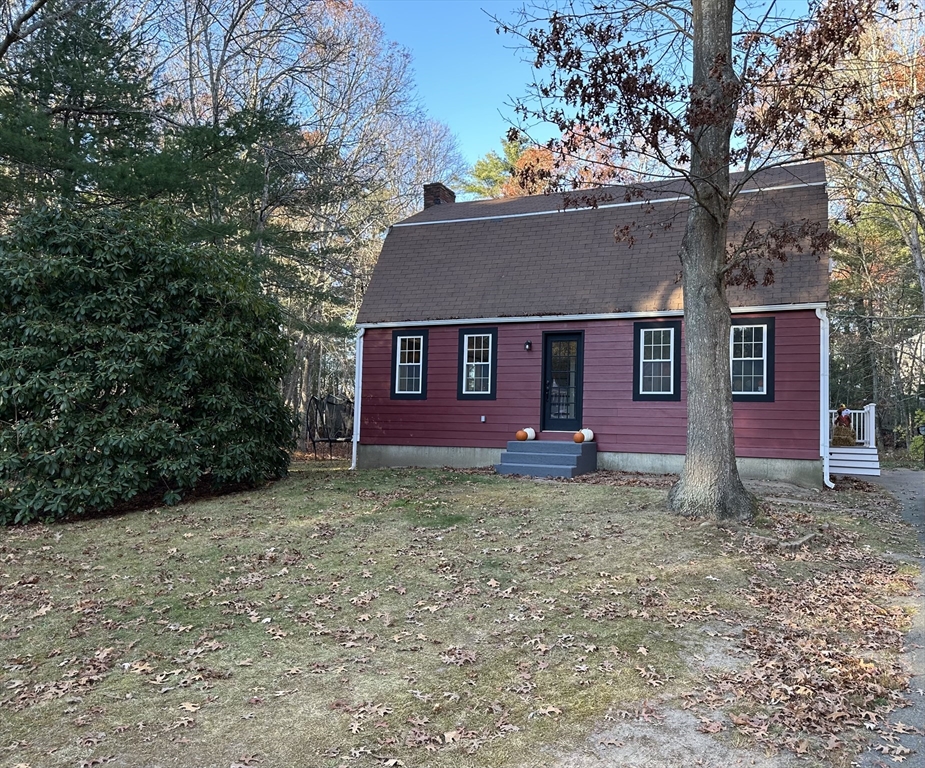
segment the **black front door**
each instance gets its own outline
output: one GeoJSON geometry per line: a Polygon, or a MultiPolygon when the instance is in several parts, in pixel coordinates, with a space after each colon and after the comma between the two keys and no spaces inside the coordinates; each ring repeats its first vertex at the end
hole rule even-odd
{"type": "Polygon", "coordinates": [[[548,431],[576,431],[581,428],[583,343],[582,333],[550,333],[544,335],[543,382],[543,408],[541,428],[548,431]]]}

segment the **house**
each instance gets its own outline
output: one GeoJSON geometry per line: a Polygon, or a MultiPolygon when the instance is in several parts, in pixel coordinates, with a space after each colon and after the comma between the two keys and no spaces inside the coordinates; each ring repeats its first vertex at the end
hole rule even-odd
{"type": "MultiPolygon", "coordinates": [[[[533,427],[538,441],[570,443],[576,430],[589,427],[595,434],[597,468],[660,472],[679,472],[686,448],[686,395],[683,300],[678,256],[689,202],[679,181],[647,186],[642,195],[625,188],[596,189],[590,202],[577,193],[455,203],[455,195],[442,184],[425,185],[424,210],[390,228],[358,317],[356,410],[353,466],[480,466],[498,463],[518,429],[533,427]]],[[[773,263],[773,282],[752,288],[732,287],[728,292],[733,322],[729,347],[733,373],[735,444],[741,474],[820,486],[828,477],[828,271],[826,259],[791,249],[785,262],[773,263]]],[[[770,169],[749,181],[740,197],[729,231],[779,226],[783,222],[828,221],[824,165],[814,163],[770,169]]]]}

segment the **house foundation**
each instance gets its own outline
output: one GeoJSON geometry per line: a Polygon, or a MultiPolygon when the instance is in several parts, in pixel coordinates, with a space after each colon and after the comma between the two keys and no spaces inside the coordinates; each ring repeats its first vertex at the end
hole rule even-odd
{"type": "MultiPolygon", "coordinates": [[[[500,462],[502,449],[434,446],[358,445],[357,468],[408,467],[470,467],[493,466],[500,462]]],[[[802,460],[759,458],[738,458],[737,463],[739,473],[743,478],[784,482],[811,488],[822,488],[823,460],[802,460]]],[[[597,452],[597,469],[658,474],[680,474],[684,459],[684,455],[610,452],[597,452]]]]}

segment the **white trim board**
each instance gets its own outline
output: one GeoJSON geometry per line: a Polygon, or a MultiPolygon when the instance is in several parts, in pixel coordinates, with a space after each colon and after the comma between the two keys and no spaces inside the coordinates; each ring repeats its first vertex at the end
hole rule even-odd
{"type": "MultiPolygon", "coordinates": [[[[492,325],[522,323],[591,321],[604,320],[633,319],[668,317],[683,317],[683,310],[664,310],[662,311],[582,314],[564,315],[545,315],[485,318],[486,317],[411,321],[393,321],[374,323],[358,323],[356,328],[399,328],[473,325],[478,324],[492,325]]],[[[765,313],[792,311],[825,309],[827,305],[822,301],[813,303],[770,305],[731,308],[732,314],[765,313]]]]}

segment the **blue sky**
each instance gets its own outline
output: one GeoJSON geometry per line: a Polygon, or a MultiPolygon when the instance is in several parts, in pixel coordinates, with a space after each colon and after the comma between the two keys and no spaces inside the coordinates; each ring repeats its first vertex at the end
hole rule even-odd
{"type": "MultiPolygon", "coordinates": [[[[513,119],[512,98],[526,95],[528,83],[532,82],[534,70],[525,60],[526,52],[514,50],[515,40],[510,35],[498,34],[490,15],[510,20],[523,5],[523,0],[356,0],[380,20],[387,38],[408,50],[413,58],[414,75],[420,96],[431,117],[448,125],[457,137],[464,157],[471,164],[491,150],[500,151],[501,140],[513,119]]],[[[775,9],[783,15],[803,16],[806,11],[806,0],[776,0],[775,9]]],[[[553,127],[530,132],[534,138],[544,141],[554,135],[553,127]]],[[[768,0],[759,0],[759,9],[768,0]]]]}
{"type": "Polygon", "coordinates": [[[461,151],[470,165],[491,150],[499,151],[502,137],[510,125],[504,118],[512,119],[511,97],[524,95],[532,76],[532,66],[522,61],[524,54],[513,50],[514,39],[507,35],[497,34],[488,14],[509,19],[522,4],[521,0],[360,0],[381,23],[388,38],[409,50],[412,55],[416,83],[424,104],[431,117],[448,125],[458,138],[461,151]]]}

